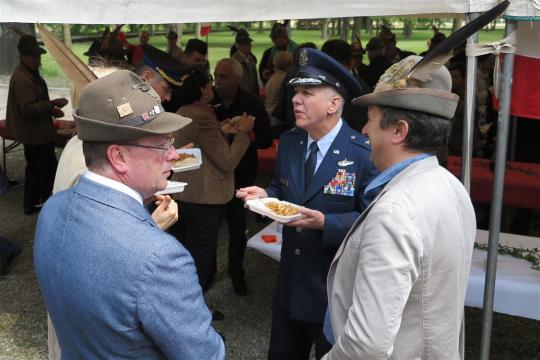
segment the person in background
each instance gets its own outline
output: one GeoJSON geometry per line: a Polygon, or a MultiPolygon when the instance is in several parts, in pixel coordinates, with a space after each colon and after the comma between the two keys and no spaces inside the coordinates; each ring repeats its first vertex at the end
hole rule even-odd
{"type": "Polygon", "coordinates": [[[258,96],[259,94],[259,83],[255,60],[251,52],[253,40],[248,35],[243,32],[240,32],[236,34],[235,43],[237,51],[231,57],[239,62],[242,66],[243,72],[240,87],[244,90],[258,96]]]}
{"type": "Polygon", "coordinates": [[[192,123],[174,134],[176,147],[192,143],[201,150],[202,164],[199,169],[176,173],[171,177],[175,181],[181,181],[190,184],[184,191],[173,196],[181,204],[180,221],[171,227],[170,231],[187,249],[194,259],[200,286],[205,291],[209,289],[217,269],[217,240],[224,207],[234,196],[234,171],[249,146],[251,141],[247,133],[253,129],[254,118],[247,116],[239,117],[237,127],[228,130],[232,137],[230,142],[222,131],[213,109],[209,104],[213,97],[212,81],[206,73],[194,69],[184,80],[179,90],[179,96],[184,102],[176,114],[192,119],[192,123]]]}
{"type": "Polygon", "coordinates": [[[242,188],[237,192],[237,197],[246,200],[257,198],[273,197],[300,205],[301,219],[284,224],[280,263],[272,313],[272,325],[268,355],[268,360],[295,359],[310,359],[311,348],[315,343],[315,358],[320,359],[331,347],[324,337],[322,327],[327,304],[326,289],[326,278],[328,267],[337,249],[354,221],[366,205],[366,199],[363,195],[366,185],[378,174],[369,159],[370,148],[366,138],[349,127],[341,118],[344,103],[362,92],[361,87],[349,70],[327,55],[319,51],[306,48],[299,52],[299,69],[288,85],[295,87],[296,95],[292,98],[297,127],[281,135],[276,162],[276,170],[270,186],[265,189],[254,186],[242,188]]]}
{"type": "MultiPolygon", "coordinates": [[[[249,115],[255,118],[253,130],[250,134],[251,144],[235,170],[235,189],[242,187],[254,185],[258,171],[258,160],[257,149],[269,148],[273,142],[269,117],[260,98],[243,90],[240,86],[242,75],[242,66],[234,59],[228,58],[219,60],[214,71],[215,84],[214,88],[215,98],[210,104],[214,107],[218,121],[227,123],[236,116],[249,115]]],[[[235,197],[225,205],[225,214],[229,227],[229,270],[234,292],[240,296],[246,295],[248,290],[245,280],[245,271],[243,265],[244,254],[247,241],[246,234],[246,220],[247,212],[242,201],[235,197]]]]}
{"type": "Polygon", "coordinates": [[[275,70],[265,86],[265,94],[266,94],[264,102],[266,110],[270,117],[270,122],[272,129],[273,138],[278,138],[282,133],[288,129],[285,125],[283,117],[285,113],[284,109],[286,105],[283,102],[285,101],[284,92],[287,85],[284,82],[288,71],[292,68],[293,62],[293,58],[292,54],[286,51],[280,51],[274,58],[274,66],[275,70]]]}
{"type": "Polygon", "coordinates": [[[206,66],[207,62],[208,47],[207,43],[201,40],[197,39],[189,39],[185,47],[184,52],[184,56],[182,60],[183,64],[189,67],[198,66],[206,66]]]}
{"type": "MultiPolygon", "coordinates": [[[[321,51],[329,55],[345,67],[350,70],[353,75],[358,79],[364,93],[368,93],[372,90],[367,83],[360,77],[356,77],[353,70],[354,61],[353,60],[353,53],[352,46],[343,40],[337,39],[333,39],[325,42],[321,48],[321,51]]],[[[355,107],[348,101],[344,106],[342,117],[350,127],[357,131],[361,131],[364,125],[367,121],[367,109],[359,107],[355,107]]]]}
{"type": "Polygon", "coordinates": [[[150,35],[148,31],[141,31],[139,34],[139,44],[135,45],[130,44],[125,37],[122,37],[127,53],[129,62],[136,67],[140,62],[144,55],[144,46],[148,44],[150,39],[150,35]]]}
{"type": "Polygon", "coordinates": [[[183,55],[183,51],[177,44],[178,38],[178,34],[175,30],[170,30],[167,34],[166,39],[167,37],[167,53],[172,57],[178,61],[182,61],[183,55]]]}
{"type": "Polygon", "coordinates": [[[385,56],[385,47],[383,41],[376,37],[372,37],[369,41],[366,46],[366,50],[368,55],[369,65],[359,71],[359,76],[368,84],[371,89],[375,88],[376,83],[380,77],[393,63],[389,62],[385,56]]]}
{"type": "Polygon", "coordinates": [[[42,204],[51,195],[57,163],[55,151],[55,140],[56,132],[53,125],[53,118],[58,118],[64,115],[62,109],[68,102],[67,98],[59,98],[50,100],[46,81],[40,76],[41,56],[47,52],[38,45],[37,41],[33,36],[25,35],[20,38],[17,46],[21,60],[10,77],[6,113],[6,132],[15,139],[23,144],[26,163],[24,188],[23,211],[26,216],[39,211],[42,204]]]}
{"type": "Polygon", "coordinates": [[[166,188],[172,162],[178,158],[170,135],[189,124],[192,120],[164,111],[157,95],[145,81],[131,71],[119,70],[87,85],[81,92],[79,107],[74,114],[88,169],[75,186],[52,197],[45,205],[37,224],[34,246],[34,262],[39,285],[58,336],[63,358],[111,358],[115,357],[189,359],[223,359],[225,355],[222,339],[210,326],[211,318],[196,277],[192,258],[182,245],[159,228],[143,205],[143,200],[166,188]]]}
{"type": "Polygon", "coordinates": [[[298,48],[297,44],[289,38],[286,25],[285,24],[276,22],[271,29],[270,37],[274,45],[264,51],[259,67],[259,76],[264,86],[274,71],[273,64],[273,59],[278,51],[287,51],[294,54],[298,48]]]}

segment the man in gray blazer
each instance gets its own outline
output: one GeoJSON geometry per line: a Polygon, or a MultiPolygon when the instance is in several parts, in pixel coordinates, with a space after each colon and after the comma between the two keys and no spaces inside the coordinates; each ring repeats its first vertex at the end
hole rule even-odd
{"type": "Polygon", "coordinates": [[[35,269],[44,300],[56,329],[63,358],[71,358],[224,359],[223,339],[211,328],[211,316],[205,304],[190,255],[175,238],[160,230],[143,205],[143,200],[166,187],[172,163],[177,157],[170,134],[190,123],[189,119],[164,111],[157,94],[143,79],[128,71],[119,71],[86,85],[81,94],[79,108],[74,114],[88,169],[73,188],[59,193],[46,202],[38,221],[34,250],[35,269]]]}

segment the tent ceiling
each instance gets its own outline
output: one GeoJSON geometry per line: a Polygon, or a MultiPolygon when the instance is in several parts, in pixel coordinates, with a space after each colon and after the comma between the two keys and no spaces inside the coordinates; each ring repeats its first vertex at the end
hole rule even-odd
{"type": "MultiPolygon", "coordinates": [[[[363,0],[338,0],[334,1],[322,0],[159,0],[155,2],[150,0],[93,0],[89,1],[73,0],[0,0],[0,22],[82,23],[87,24],[105,24],[124,23],[141,24],[164,23],[183,23],[225,21],[232,22],[285,19],[290,18],[299,19],[353,16],[374,16],[436,14],[450,14],[486,11],[500,1],[494,0],[389,0],[385,1],[363,0]]],[[[540,0],[513,0],[506,14],[516,16],[540,16],[540,0]]]]}

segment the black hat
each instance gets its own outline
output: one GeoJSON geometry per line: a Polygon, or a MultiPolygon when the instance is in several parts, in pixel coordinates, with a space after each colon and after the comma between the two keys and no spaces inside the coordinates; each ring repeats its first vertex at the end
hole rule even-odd
{"type": "Polygon", "coordinates": [[[184,52],[196,51],[197,52],[203,55],[207,55],[208,46],[207,43],[201,40],[197,39],[189,39],[186,45],[184,52]]]}
{"type": "Polygon", "coordinates": [[[278,23],[276,22],[273,26],[271,30],[270,36],[271,38],[278,37],[284,37],[288,36],[287,32],[286,25],[282,23],[278,23]]]}
{"type": "Polygon", "coordinates": [[[249,37],[249,34],[246,29],[238,29],[237,33],[236,31],[236,35],[235,42],[238,44],[251,44],[253,41],[253,39],[249,37]]]}
{"type": "Polygon", "coordinates": [[[172,30],[170,30],[166,36],[166,38],[170,39],[172,38],[176,38],[177,40],[178,36],[178,35],[176,31],[172,30]]]}
{"type": "Polygon", "coordinates": [[[382,40],[381,39],[377,37],[374,37],[370,39],[366,46],[366,50],[368,51],[372,51],[381,50],[384,48],[384,44],[382,40]]]}
{"type": "Polygon", "coordinates": [[[167,53],[150,45],[147,44],[143,46],[143,62],[154,70],[172,85],[181,86],[181,80],[182,76],[189,72],[191,69],[174,58],[167,53]]]}
{"type": "Polygon", "coordinates": [[[40,47],[35,37],[28,35],[23,35],[19,40],[17,47],[20,54],[25,55],[38,56],[46,53],[46,50],[40,47]]]}
{"type": "Polygon", "coordinates": [[[298,70],[288,84],[294,86],[316,86],[327,85],[333,87],[347,101],[359,96],[363,93],[361,85],[348,69],[338,62],[326,54],[314,49],[308,48],[304,48],[299,51],[298,70]]]}

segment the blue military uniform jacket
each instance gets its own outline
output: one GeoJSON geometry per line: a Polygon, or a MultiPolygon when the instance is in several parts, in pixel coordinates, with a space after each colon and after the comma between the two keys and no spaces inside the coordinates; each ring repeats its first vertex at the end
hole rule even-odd
{"type": "Polygon", "coordinates": [[[37,225],[34,252],[35,269],[41,291],[57,333],[63,359],[112,359],[127,358],[150,359],[223,359],[225,355],[222,339],[211,327],[211,315],[204,302],[191,256],[175,238],[159,229],[143,206],[129,195],[97,183],[84,176],[74,188],[59,193],[48,200],[41,212],[37,225]]]}
{"type": "Polygon", "coordinates": [[[307,132],[297,127],[283,134],[280,139],[274,176],[270,185],[266,190],[269,197],[274,197],[312,209],[321,211],[325,216],[325,226],[323,231],[315,230],[305,230],[299,231],[295,228],[283,226],[283,240],[276,292],[275,304],[288,310],[293,319],[322,324],[327,305],[326,284],[327,273],[332,259],[350,227],[366,205],[362,196],[365,188],[378,172],[370,161],[370,147],[366,138],[343,123],[342,127],[315,173],[308,188],[304,189],[304,172],[307,147],[307,132]]]}

